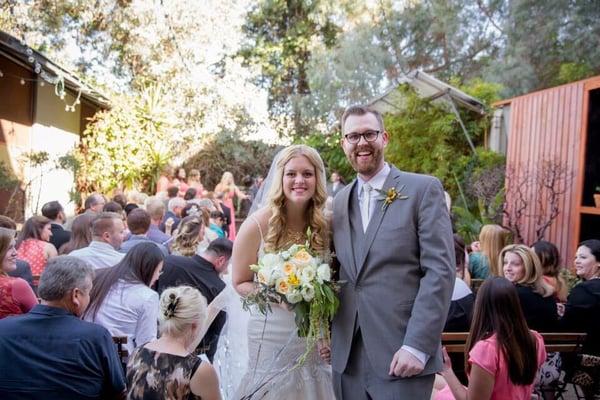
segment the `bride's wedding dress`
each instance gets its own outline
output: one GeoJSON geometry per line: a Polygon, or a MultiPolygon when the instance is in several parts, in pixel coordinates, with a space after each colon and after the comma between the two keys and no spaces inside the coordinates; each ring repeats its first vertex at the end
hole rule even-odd
{"type": "Polygon", "coordinates": [[[232,287],[230,279],[231,274],[226,274],[225,278],[227,285],[227,305],[223,307],[227,313],[227,322],[223,329],[213,364],[219,376],[221,391],[224,400],[256,399],[290,399],[305,400],[334,399],[332,387],[330,366],[323,362],[318,355],[316,349],[309,355],[303,365],[296,367],[297,360],[306,350],[306,339],[298,337],[293,312],[272,303],[272,311],[264,315],[255,310],[251,313],[242,310],[241,298],[232,287]]]}
{"type": "Polygon", "coordinates": [[[266,316],[256,312],[251,315],[248,324],[248,352],[249,358],[248,367],[237,392],[236,399],[274,399],[307,400],[334,399],[330,367],[321,360],[315,348],[310,354],[302,366],[297,365],[297,360],[306,350],[306,339],[298,337],[297,330],[294,320],[294,313],[273,304],[272,309],[266,316]]]}

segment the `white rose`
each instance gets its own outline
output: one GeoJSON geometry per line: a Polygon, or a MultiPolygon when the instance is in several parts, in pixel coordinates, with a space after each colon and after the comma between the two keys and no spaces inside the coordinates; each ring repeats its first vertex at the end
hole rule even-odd
{"type": "Polygon", "coordinates": [[[307,266],[306,266],[302,269],[300,274],[300,278],[303,283],[310,283],[315,278],[316,274],[316,270],[310,265],[309,265],[307,266]]]}
{"type": "Polygon", "coordinates": [[[330,281],[331,279],[331,272],[330,268],[328,264],[321,264],[317,269],[317,280],[321,283],[324,281],[330,281]]]}
{"type": "Polygon", "coordinates": [[[263,267],[274,268],[278,266],[282,262],[281,257],[277,254],[267,253],[261,258],[260,263],[261,263],[263,267]]]}
{"type": "Polygon", "coordinates": [[[296,244],[294,244],[289,248],[287,252],[291,255],[292,254],[294,254],[299,250],[300,246],[296,244]]]}
{"type": "Polygon", "coordinates": [[[281,258],[282,256],[283,260],[287,260],[286,261],[291,257],[291,255],[289,251],[285,251],[281,253],[281,258]]]}
{"type": "Polygon", "coordinates": [[[295,304],[303,300],[303,297],[301,293],[297,291],[293,291],[292,293],[288,293],[286,296],[287,301],[292,304],[295,304]]]}
{"type": "Polygon", "coordinates": [[[310,301],[314,298],[315,291],[313,286],[311,285],[304,285],[301,290],[302,297],[305,301],[309,302],[310,301]]]}

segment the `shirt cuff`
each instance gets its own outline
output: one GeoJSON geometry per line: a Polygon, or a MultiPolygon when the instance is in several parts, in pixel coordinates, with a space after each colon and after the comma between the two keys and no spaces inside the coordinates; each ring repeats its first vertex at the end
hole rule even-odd
{"type": "Polygon", "coordinates": [[[407,351],[417,358],[421,363],[425,366],[430,357],[428,354],[421,352],[421,351],[407,345],[404,345],[400,348],[407,351]]]}

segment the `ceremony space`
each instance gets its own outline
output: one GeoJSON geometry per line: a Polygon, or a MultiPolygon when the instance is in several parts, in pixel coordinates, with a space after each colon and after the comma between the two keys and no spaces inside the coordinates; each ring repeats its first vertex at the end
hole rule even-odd
{"type": "Polygon", "coordinates": [[[0,399],[407,400],[587,400],[600,399],[600,46],[600,4],[594,1],[488,0],[8,0],[0,2],[0,399]]]}

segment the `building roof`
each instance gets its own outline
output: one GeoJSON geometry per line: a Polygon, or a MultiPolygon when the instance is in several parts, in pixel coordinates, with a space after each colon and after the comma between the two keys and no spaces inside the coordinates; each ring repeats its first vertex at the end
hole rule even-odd
{"type": "Polygon", "coordinates": [[[50,60],[43,54],[32,49],[18,39],[0,30],[0,55],[4,56],[23,67],[38,74],[41,79],[52,81],[63,77],[65,88],[76,93],[80,92],[82,97],[100,107],[105,108],[110,107],[110,100],[98,90],[88,85],[73,73],[55,62],[50,60]],[[38,71],[36,71],[36,65],[40,65],[38,71]]]}
{"type": "MultiPolygon", "coordinates": [[[[453,103],[464,107],[481,114],[485,114],[485,107],[483,103],[471,96],[450,85],[443,82],[424,72],[416,70],[400,77],[398,81],[399,84],[407,84],[413,88],[421,97],[429,99],[435,103],[448,108],[452,109],[453,103]]],[[[371,100],[368,104],[371,107],[382,113],[402,111],[405,100],[403,94],[396,90],[398,85],[394,84],[381,95],[371,100]]]]}

